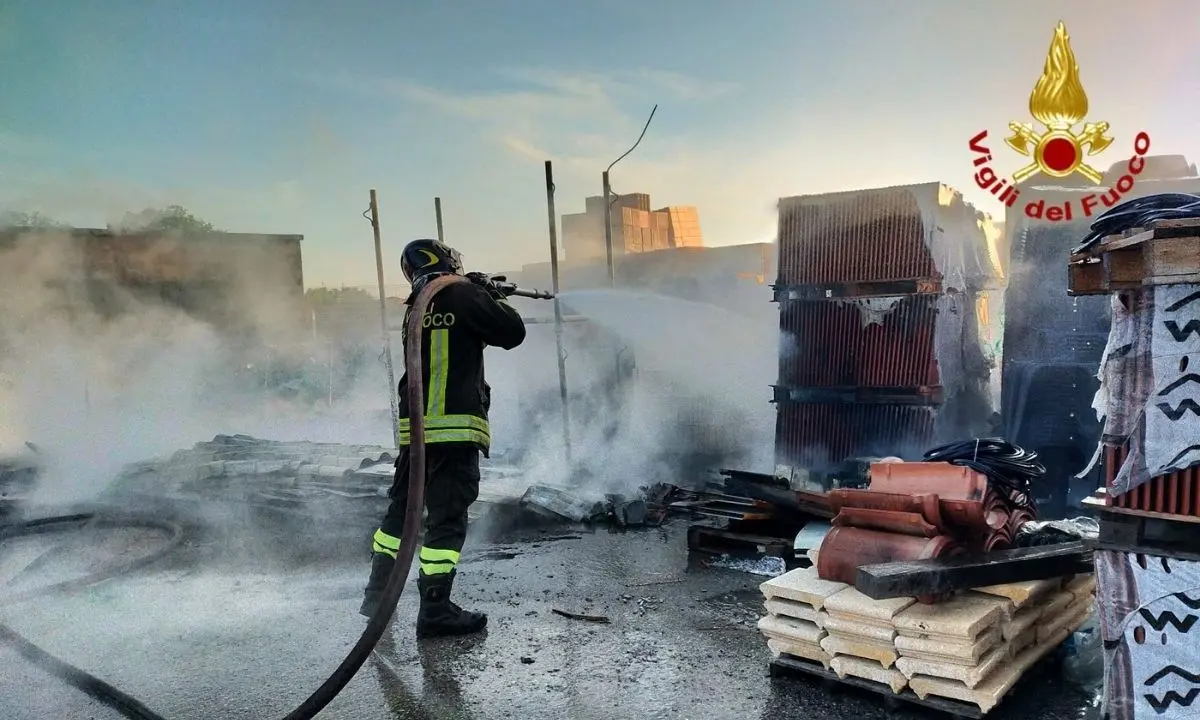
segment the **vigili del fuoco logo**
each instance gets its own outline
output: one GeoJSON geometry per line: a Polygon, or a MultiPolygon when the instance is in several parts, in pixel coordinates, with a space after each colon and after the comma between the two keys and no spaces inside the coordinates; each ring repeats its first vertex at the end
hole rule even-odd
{"type": "MultiPolygon", "coordinates": [[[[1064,23],[1060,21],[1055,30],[1043,71],[1029,98],[1029,113],[1042,127],[1037,129],[1032,122],[1010,122],[1007,127],[1012,134],[1004,140],[1008,147],[1029,159],[1029,163],[1012,173],[1011,179],[1000,176],[992,167],[993,155],[987,144],[988,132],[984,129],[970,140],[969,147],[974,154],[975,180],[979,187],[995,196],[1009,208],[1019,201],[1020,191],[1018,185],[1040,173],[1052,180],[1079,174],[1098,187],[1104,181],[1101,172],[1087,162],[1087,157],[1098,155],[1113,143],[1108,122],[1084,122],[1080,130],[1075,129],[1088,114],[1088,99],[1080,79],[1079,70],[1064,23]]],[[[1120,204],[1133,187],[1137,176],[1144,170],[1146,156],[1150,148],[1150,136],[1143,131],[1134,137],[1132,154],[1123,173],[1112,186],[1049,206],[1042,200],[1025,203],[1024,211],[1027,217],[1057,222],[1089,218],[1120,204]]]]}

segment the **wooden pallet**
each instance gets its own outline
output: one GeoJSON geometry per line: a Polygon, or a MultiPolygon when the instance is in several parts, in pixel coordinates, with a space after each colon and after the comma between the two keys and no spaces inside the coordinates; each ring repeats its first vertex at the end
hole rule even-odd
{"type": "Polygon", "coordinates": [[[711,555],[738,554],[778,557],[790,562],[794,553],[792,546],[792,541],[782,538],[739,532],[734,529],[726,530],[703,525],[691,525],[688,530],[688,550],[711,555]]]}
{"type": "Polygon", "coordinates": [[[1084,499],[1084,505],[1096,511],[1101,529],[1096,545],[1098,549],[1140,553],[1200,561],[1200,518],[1195,517],[1107,506],[1100,497],[1084,499]]]}
{"type": "Polygon", "coordinates": [[[821,664],[787,655],[781,655],[770,662],[770,675],[774,678],[805,676],[818,678],[823,681],[833,684],[833,687],[843,686],[871,692],[881,695],[890,706],[897,706],[901,703],[908,703],[963,718],[984,718],[984,713],[976,705],[950,699],[933,696],[922,699],[908,688],[896,694],[886,685],[865,679],[852,677],[840,678],[834,671],[824,668],[821,664]]]}
{"type": "Polygon", "coordinates": [[[1068,293],[1073,296],[1105,294],[1140,289],[1146,286],[1187,283],[1200,283],[1200,218],[1154,221],[1147,229],[1125,235],[1107,238],[1087,250],[1072,256],[1068,265],[1068,293]]]}

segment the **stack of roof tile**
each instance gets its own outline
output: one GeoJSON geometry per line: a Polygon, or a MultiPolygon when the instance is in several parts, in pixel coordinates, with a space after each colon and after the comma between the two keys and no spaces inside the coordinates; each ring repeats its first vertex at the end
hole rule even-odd
{"type": "MultiPolygon", "coordinates": [[[[836,515],[832,522],[836,529],[827,535],[821,547],[818,570],[821,578],[853,584],[859,565],[931,558],[969,552],[988,552],[1010,548],[1021,525],[1035,518],[1033,509],[1004,498],[989,484],[986,476],[969,468],[942,462],[882,462],[871,464],[871,484],[868,490],[838,489],[828,493],[830,503],[836,515]]],[[[936,598],[918,598],[924,603],[936,598]]]]}

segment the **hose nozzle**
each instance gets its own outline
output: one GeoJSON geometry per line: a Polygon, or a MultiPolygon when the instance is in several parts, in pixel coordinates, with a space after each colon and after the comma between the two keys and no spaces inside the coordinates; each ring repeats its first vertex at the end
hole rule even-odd
{"type": "Polygon", "coordinates": [[[536,299],[554,299],[554,294],[547,291],[535,289],[526,289],[518,287],[515,283],[496,283],[496,286],[507,295],[536,299]]]}

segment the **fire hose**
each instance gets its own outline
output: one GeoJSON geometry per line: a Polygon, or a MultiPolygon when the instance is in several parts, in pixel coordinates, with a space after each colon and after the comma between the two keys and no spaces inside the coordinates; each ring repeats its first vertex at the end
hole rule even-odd
{"type": "MultiPolygon", "coordinates": [[[[283,720],[311,720],[333,700],[361,668],[386,630],[407,580],[415,553],[425,501],[425,457],[424,386],[422,369],[423,345],[422,321],[433,297],[437,292],[454,283],[475,281],[492,286],[504,294],[551,300],[554,295],[543,291],[520,289],[516,285],[482,277],[481,281],[454,274],[435,277],[416,294],[405,328],[405,366],[410,427],[410,455],[407,506],[400,546],[392,572],[384,589],[382,599],[359,639],[336,669],[307,699],[285,716],[283,720]]],[[[133,720],[166,720],[142,703],[96,677],[56,658],[35,645],[1,622],[0,639],[14,646],[22,655],[133,720]]],[[[22,524],[23,529],[8,535],[36,533],[55,523],[85,520],[89,517],[77,514],[42,519],[22,524]]],[[[174,529],[168,548],[119,569],[123,572],[159,559],[179,543],[181,533],[174,529]]],[[[103,574],[53,586],[50,590],[93,584],[118,573],[110,571],[103,574]]]]}

